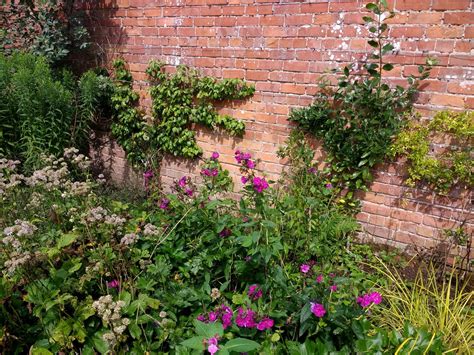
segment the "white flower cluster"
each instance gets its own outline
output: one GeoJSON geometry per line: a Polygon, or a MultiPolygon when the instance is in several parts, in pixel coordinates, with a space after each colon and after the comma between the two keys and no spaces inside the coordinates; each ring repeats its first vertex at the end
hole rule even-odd
{"type": "Polygon", "coordinates": [[[89,159],[89,158],[82,154],[78,154],[79,150],[75,148],[66,148],[64,151],[63,155],[66,159],[70,160],[72,164],[76,165],[80,169],[84,171],[90,168],[91,163],[89,159]]]}
{"type": "Polygon", "coordinates": [[[41,169],[34,171],[30,177],[24,178],[27,185],[31,187],[41,186],[50,191],[54,189],[62,186],[67,180],[68,182],[69,171],[67,167],[67,163],[61,160],[53,161],[53,165],[49,165],[41,169]]]}
{"type": "Polygon", "coordinates": [[[117,227],[122,227],[126,220],[126,219],[114,214],[109,215],[107,210],[100,206],[93,208],[89,210],[85,218],[85,222],[90,224],[105,223],[105,224],[117,227]]]}
{"type": "Polygon", "coordinates": [[[121,318],[121,309],[125,306],[125,302],[120,300],[115,302],[110,294],[105,296],[101,296],[98,300],[93,302],[92,306],[96,311],[102,319],[104,323],[110,327],[112,331],[108,332],[103,335],[103,339],[111,345],[115,344],[118,340],[119,336],[123,334],[130,322],[129,318],[121,318]]]}
{"type": "Polygon", "coordinates": [[[88,182],[77,182],[79,181],[71,182],[69,181],[65,183],[65,186],[69,192],[62,197],[66,197],[67,195],[78,196],[82,196],[86,195],[91,191],[92,187],[90,183],[88,182]]]}
{"type": "Polygon", "coordinates": [[[5,261],[4,265],[7,270],[7,273],[11,275],[15,272],[17,268],[27,263],[32,257],[30,252],[13,252],[10,256],[9,260],[5,261]]]}
{"type": "Polygon", "coordinates": [[[41,206],[44,200],[44,196],[40,193],[36,191],[31,194],[29,204],[28,202],[27,208],[37,208],[41,206]]]}
{"type": "Polygon", "coordinates": [[[144,226],[143,234],[146,236],[156,236],[160,234],[160,229],[154,225],[150,223],[149,223],[144,226]]]}
{"type": "Polygon", "coordinates": [[[21,162],[17,161],[9,160],[2,158],[0,161],[0,196],[7,192],[9,190],[19,185],[23,181],[24,177],[23,175],[14,173],[18,164],[21,162]]]}
{"type": "Polygon", "coordinates": [[[138,235],[134,233],[127,233],[129,234],[125,234],[125,236],[121,238],[120,244],[127,246],[130,245],[134,244],[137,240],[138,239],[138,235]]]}
{"type": "Polygon", "coordinates": [[[6,227],[3,232],[5,236],[11,236],[16,235],[17,237],[28,236],[33,235],[34,233],[37,229],[37,227],[31,223],[27,221],[21,220],[16,220],[14,225],[10,227],[6,227]]]}

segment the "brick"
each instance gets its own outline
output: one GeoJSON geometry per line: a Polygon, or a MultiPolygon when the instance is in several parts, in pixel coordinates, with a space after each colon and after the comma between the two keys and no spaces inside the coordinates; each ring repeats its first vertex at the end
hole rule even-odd
{"type": "Polygon", "coordinates": [[[469,26],[465,28],[465,32],[464,37],[467,39],[474,38],[474,26],[469,26]]]}
{"type": "Polygon", "coordinates": [[[445,12],[444,15],[444,23],[447,24],[459,25],[462,24],[473,24],[474,22],[473,16],[474,16],[473,12],[445,12]]]}
{"type": "Polygon", "coordinates": [[[446,26],[434,26],[436,27],[431,27],[426,30],[426,36],[430,38],[461,38],[464,32],[464,28],[461,26],[450,27],[446,26]]]}
{"type": "Polygon", "coordinates": [[[454,95],[442,94],[433,94],[431,100],[431,104],[440,106],[457,107],[463,107],[464,105],[464,101],[463,97],[454,95]]]}
{"type": "Polygon", "coordinates": [[[432,9],[435,10],[461,10],[468,9],[470,5],[470,0],[433,0],[432,9]]]}
{"type": "Polygon", "coordinates": [[[424,32],[424,28],[420,27],[395,27],[391,29],[390,34],[393,37],[398,38],[403,37],[414,38],[412,37],[420,38],[423,36],[424,32]]]}
{"type": "Polygon", "coordinates": [[[431,0],[397,0],[396,3],[396,10],[427,10],[429,9],[431,4],[431,0]]]}

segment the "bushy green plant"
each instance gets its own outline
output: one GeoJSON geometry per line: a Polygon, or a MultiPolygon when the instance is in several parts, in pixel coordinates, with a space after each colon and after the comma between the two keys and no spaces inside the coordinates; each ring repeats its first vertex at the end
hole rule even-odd
{"type": "Polygon", "coordinates": [[[52,70],[45,58],[30,54],[16,53],[8,57],[0,55],[0,135],[2,139],[0,143],[0,153],[6,156],[14,157],[24,161],[24,168],[29,169],[39,166],[42,154],[61,154],[64,148],[72,144],[79,144],[84,143],[88,133],[89,126],[98,111],[98,101],[105,89],[107,79],[92,72],[85,73],[79,82],[79,88],[71,73],[64,71],[58,74],[52,70]]]}
{"type": "Polygon", "coordinates": [[[365,188],[372,178],[371,168],[384,160],[388,153],[391,142],[404,123],[404,116],[411,111],[413,94],[417,91],[418,79],[427,78],[431,66],[434,62],[429,60],[427,68],[420,66],[420,78],[409,77],[407,89],[400,86],[392,87],[383,80],[383,73],[393,69],[393,65],[383,60],[384,55],[395,49],[388,39],[388,25],[383,21],[394,16],[393,12],[387,17],[388,8],[386,0],[382,0],[377,3],[370,3],[365,7],[372,15],[363,17],[372,35],[368,43],[374,51],[364,65],[362,74],[353,64],[344,68],[335,88],[328,85],[327,81],[322,81],[314,102],[310,107],[293,110],[288,120],[295,122],[302,128],[322,141],[323,146],[329,157],[325,160],[328,164],[327,172],[331,175],[332,184],[351,190],[365,188]]]}
{"type": "Polygon", "coordinates": [[[429,123],[425,123],[418,121],[412,121],[397,137],[391,149],[391,155],[396,156],[405,156],[408,160],[408,177],[404,182],[409,186],[415,187],[417,183],[425,183],[438,193],[445,194],[455,186],[462,186],[469,189],[474,185],[472,152],[473,148],[472,141],[474,134],[474,112],[465,111],[461,113],[442,111],[437,113],[429,123]],[[434,135],[444,134],[444,140],[452,140],[450,150],[441,154],[431,154],[431,140],[434,135]]]}

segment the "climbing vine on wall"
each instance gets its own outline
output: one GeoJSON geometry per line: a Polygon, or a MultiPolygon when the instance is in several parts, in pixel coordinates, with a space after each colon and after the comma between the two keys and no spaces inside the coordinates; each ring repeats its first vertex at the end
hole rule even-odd
{"type": "Polygon", "coordinates": [[[191,158],[198,157],[202,152],[195,139],[195,133],[192,129],[191,124],[196,123],[204,125],[213,129],[222,128],[234,136],[241,136],[245,128],[244,123],[227,115],[219,115],[215,109],[214,104],[225,100],[244,99],[253,95],[255,88],[239,79],[231,79],[217,80],[211,77],[201,75],[195,70],[186,66],[178,66],[174,74],[166,73],[163,69],[164,63],[152,61],[147,69],[152,85],[150,92],[153,103],[152,107],[154,120],[151,130],[153,139],[157,147],[170,154],[191,158]]]}
{"type": "Polygon", "coordinates": [[[244,99],[252,96],[254,92],[254,87],[239,79],[228,79],[218,80],[214,78],[200,75],[198,71],[185,66],[178,66],[176,72],[172,74],[164,72],[164,63],[151,60],[147,72],[151,85],[150,94],[153,102],[152,109],[153,118],[147,120],[137,106],[139,96],[132,88],[132,77],[123,60],[119,59],[114,62],[115,76],[115,90],[112,98],[116,119],[112,127],[112,133],[127,154],[128,159],[136,166],[144,168],[159,161],[162,155],[166,153],[181,157],[192,158],[199,156],[202,152],[196,141],[192,123],[198,123],[214,129],[222,128],[233,136],[241,136],[244,132],[245,127],[244,123],[229,116],[217,114],[214,104],[225,100],[244,99]]]}
{"type": "Polygon", "coordinates": [[[453,112],[443,111],[436,114],[432,120],[427,123],[412,121],[398,136],[391,149],[391,155],[396,156],[406,156],[408,163],[408,177],[405,182],[409,186],[413,187],[419,184],[426,184],[438,193],[445,194],[456,184],[471,189],[474,185],[474,164],[472,159],[474,134],[474,112],[453,112]],[[432,153],[433,139],[442,135],[442,141],[449,145],[440,154],[432,153]]]}

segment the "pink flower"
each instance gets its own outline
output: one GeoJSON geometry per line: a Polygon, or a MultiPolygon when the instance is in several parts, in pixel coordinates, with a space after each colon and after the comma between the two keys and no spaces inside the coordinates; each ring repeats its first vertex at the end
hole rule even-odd
{"type": "Polygon", "coordinates": [[[246,162],[246,166],[250,169],[256,168],[255,167],[255,163],[251,160],[247,160],[246,162]]]}
{"type": "Polygon", "coordinates": [[[372,293],[360,296],[357,298],[357,302],[360,306],[364,308],[368,307],[372,304],[380,304],[382,301],[382,297],[378,292],[374,292],[372,293]]]}
{"type": "Polygon", "coordinates": [[[182,188],[184,188],[186,186],[187,182],[187,178],[188,177],[184,176],[178,181],[178,185],[182,188]]]}
{"type": "Polygon", "coordinates": [[[248,296],[253,300],[257,300],[262,297],[262,291],[257,284],[256,284],[249,286],[248,296]]]}
{"type": "Polygon", "coordinates": [[[217,160],[219,157],[220,156],[218,152],[213,152],[211,156],[212,161],[213,160],[217,160]]]}
{"type": "Polygon", "coordinates": [[[331,292],[336,292],[337,290],[337,285],[331,285],[329,288],[331,292]]]}
{"type": "Polygon", "coordinates": [[[164,210],[168,208],[170,203],[170,200],[166,198],[163,198],[160,203],[160,204],[159,208],[164,210]]]}
{"type": "Polygon", "coordinates": [[[188,195],[190,197],[194,196],[193,195],[193,190],[189,188],[186,188],[185,191],[186,195],[188,195]]]}
{"type": "Polygon", "coordinates": [[[222,306],[221,304],[221,311],[222,315],[221,317],[224,330],[230,326],[231,326],[232,322],[233,312],[231,308],[223,304],[222,306]]]}
{"type": "Polygon", "coordinates": [[[211,176],[210,170],[206,168],[201,170],[201,174],[207,176],[211,176]]]}
{"type": "Polygon", "coordinates": [[[248,178],[246,176],[242,176],[241,179],[242,184],[246,184],[248,182],[248,178]]]}
{"type": "Polygon", "coordinates": [[[120,286],[120,284],[118,280],[115,279],[109,282],[107,282],[107,287],[110,288],[117,288],[117,290],[120,286]]]}
{"type": "Polygon", "coordinates": [[[261,331],[272,328],[274,324],[274,321],[271,319],[267,317],[266,317],[260,321],[257,325],[257,329],[261,331]]]}
{"type": "Polygon", "coordinates": [[[238,314],[235,321],[237,325],[237,326],[247,328],[255,328],[257,325],[254,320],[255,312],[250,309],[246,310],[245,310],[241,307],[239,307],[238,312],[238,314]]]}
{"type": "Polygon", "coordinates": [[[324,279],[323,275],[321,274],[317,276],[316,281],[318,283],[322,283],[324,279]]]}
{"type": "Polygon", "coordinates": [[[326,185],[325,183],[325,187],[328,189],[332,189],[333,187],[334,186],[330,183],[327,183],[326,185]]]}
{"type": "Polygon", "coordinates": [[[206,320],[206,318],[203,314],[199,314],[201,315],[198,315],[197,320],[203,322],[207,321],[206,320]]]}
{"type": "Polygon", "coordinates": [[[269,185],[267,181],[263,178],[258,177],[254,177],[252,182],[253,184],[254,190],[259,193],[261,193],[269,187],[269,185]]]}
{"type": "Polygon", "coordinates": [[[326,311],[323,305],[321,304],[311,302],[311,311],[316,317],[321,318],[326,314],[326,311]]]}
{"type": "Polygon", "coordinates": [[[305,274],[309,272],[311,268],[310,265],[306,264],[302,264],[301,266],[300,264],[300,271],[305,274]]]}
{"type": "Polygon", "coordinates": [[[219,315],[215,312],[209,312],[209,313],[208,317],[210,322],[215,322],[217,320],[218,316],[219,315]]]}
{"type": "Polygon", "coordinates": [[[218,175],[218,170],[216,168],[212,168],[210,172],[211,176],[215,176],[214,177],[218,175]]]}
{"type": "Polygon", "coordinates": [[[219,234],[220,237],[227,237],[231,235],[232,233],[231,229],[230,229],[226,227],[226,228],[223,229],[219,234]]]}
{"type": "Polygon", "coordinates": [[[208,348],[208,352],[211,354],[215,354],[219,349],[218,345],[218,341],[217,338],[214,337],[207,340],[208,348]]]}

